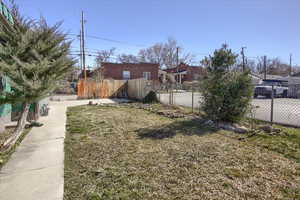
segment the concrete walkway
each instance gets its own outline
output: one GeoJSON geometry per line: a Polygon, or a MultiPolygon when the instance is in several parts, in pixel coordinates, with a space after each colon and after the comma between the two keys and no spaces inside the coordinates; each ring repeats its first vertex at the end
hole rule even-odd
{"type": "MultiPolygon", "coordinates": [[[[2,169],[0,173],[0,200],[63,200],[64,178],[64,141],[65,135],[66,113],[67,107],[87,104],[89,100],[84,100],[82,101],[74,101],[50,102],[50,111],[49,116],[41,118],[40,122],[45,126],[33,128],[17,149],[7,164],[2,169]]],[[[96,103],[114,103],[115,101],[107,99],[103,99],[99,100],[92,100],[96,103]]]]}

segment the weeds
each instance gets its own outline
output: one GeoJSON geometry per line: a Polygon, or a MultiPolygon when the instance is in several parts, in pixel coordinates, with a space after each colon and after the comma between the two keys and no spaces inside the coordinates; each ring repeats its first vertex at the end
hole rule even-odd
{"type": "Polygon", "coordinates": [[[203,127],[196,121],[189,119],[171,119],[140,109],[125,107],[81,106],[68,109],[67,135],[65,142],[65,188],[64,199],[90,199],[94,200],[101,199],[182,199],[295,199],[299,197],[300,181],[299,177],[300,165],[293,160],[289,160],[276,152],[270,151],[261,145],[256,145],[255,136],[242,141],[237,140],[237,135],[230,132],[214,130],[203,127]]]}

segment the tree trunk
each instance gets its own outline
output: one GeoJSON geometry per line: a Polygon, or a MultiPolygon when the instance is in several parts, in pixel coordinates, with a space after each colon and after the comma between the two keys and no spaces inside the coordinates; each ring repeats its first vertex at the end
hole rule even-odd
{"type": "Polygon", "coordinates": [[[16,129],[14,131],[13,135],[3,144],[3,148],[6,150],[9,150],[17,141],[22,134],[26,124],[27,118],[29,112],[30,104],[28,103],[24,103],[23,108],[21,115],[21,116],[18,121],[16,129]]]}

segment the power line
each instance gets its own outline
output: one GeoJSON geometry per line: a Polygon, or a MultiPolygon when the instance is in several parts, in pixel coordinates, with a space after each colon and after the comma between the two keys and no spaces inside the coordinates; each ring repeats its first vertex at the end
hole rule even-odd
{"type": "MultiPolygon", "coordinates": [[[[96,57],[100,54],[97,54],[97,52],[85,51],[87,57],[88,56],[92,56],[96,57]]],[[[83,54],[79,51],[71,51],[70,54],[71,55],[81,56],[83,54]]],[[[112,58],[116,58],[117,59],[120,57],[111,55],[108,57],[112,58]]]]}
{"type": "MultiPolygon", "coordinates": [[[[67,55],[76,56],[82,56],[82,54],[78,53],[79,54],[74,53],[71,53],[67,55]]],[[[91,57],[95,57],[98,55],[89,54],[85,54],[85,56],[91,57]]]]}
{"type": "Polygon", "coordinates": [[[206,56],[211,54],[209,53],[192,53],[195,55],[203,55],[206,56]]]}
{"type": "MultiPolygon", "coordinates": [[[[93,51],[98,53],[99,51],[103,51],[103,49],[99,49],[89,48],[86,47],[85,49],[92,50],[93,50],[93,51]]],[[[77,50],[78,52],[78,47],[72,47],[70,48],[75,50],[73,51],[77,50]]]]}
{"type": "MultiPolygon", "coordinates": [[[[111,42],[116,43],[123,44],[131,46],[140,47],[144,47],[147,45],[137,44],[133,44],[129,42],[127,42],[111,39],[102,37],[91,35],[86,35],[87,38],[99,39],[100,40],[111,42]]],[[[69,35],[75,36],[79,37],[78,36],[77,34],[66,34],[69,35]]]]}
{"type": "Polygon", "coordinates": [[[103,40],[106,41],[118,43],[123,44],[130,45],[138,47],[143,47],[146,45],[136,44],[131,44],[127,42],[120,41],[106,38],[95,36],[89,35],[88,37],[90,38],[103,40]]]}

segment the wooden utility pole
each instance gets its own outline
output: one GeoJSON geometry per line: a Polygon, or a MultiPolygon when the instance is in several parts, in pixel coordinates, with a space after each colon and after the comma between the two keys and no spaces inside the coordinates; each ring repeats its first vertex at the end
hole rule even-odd
{"type": "Polygon", "coordinates": [[[247,47],[242,47],[242,51],[241,51],[243,63],[242,66],[243,73],[245,70],[245,58],[244,49],[247,47]]]}
{"type": "Polygon", "coordinates": [[[267,61],[267,57],[265,55],[264,58],[264,79],[268,78],[267,77],[267,66],[266,62],[267,62],[266,59],[267,61]]]}
{"type": "Polygon", "coordinates": [[[290,71],[289,69],[290,73],[289,73],[291,77],[292,75],[292,54],[290,54],[290,71]]]}
{"type": "Polygon", "coordinates": [[[81,30],[79,35],[80,43],[80,70],[82,73],[83,69],[83,61],[82,46],[82,37],[81,30]]]}
{"type": "Polygon", "coordinates": [[[86,82],[87,76],[86,67],[85,46],[85,28],[84,24],[85,25],[84,13],[82,10],[81,23],[81,32],[82,48],[82,62],[84,73],[84,79],[86,82]]]}

